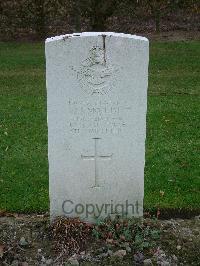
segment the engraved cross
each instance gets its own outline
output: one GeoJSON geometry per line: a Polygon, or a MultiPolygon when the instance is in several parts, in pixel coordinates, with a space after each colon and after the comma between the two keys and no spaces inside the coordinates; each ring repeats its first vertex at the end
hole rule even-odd
{"type": "Polygon", "coordinates": [[[94,146],[95,152],[94,150],[94,155],[81,155],[81,158],[84,160],[93,160],[95,164],[95,183],[93,187],[100,187],[99,182],[99,173],[98,162],[100,159],[103,160],[111,160],[113,154],[109,155],[99,155],[98,152],[98,143],[100,139],[101,138],[93,138],[94,140],[94,146]]]}

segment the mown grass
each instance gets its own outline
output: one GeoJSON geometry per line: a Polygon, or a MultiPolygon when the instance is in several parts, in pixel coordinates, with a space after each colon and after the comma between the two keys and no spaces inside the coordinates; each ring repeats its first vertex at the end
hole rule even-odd
{"type": "MultiPolygon", "coordinates": [[[[200,195],[200,180],[199,167],[200,157],[199,153],[200,141],[199,135],[200,103],[200,75],[199,71],[200,61],[200,43],[195,41],[183,42],[152,43],[150,51],[149,85],[146,152],[145,183],[145,208],[151,209],[155,208],[176,209],[199,209],[200,195]]],[[[44,46],[41,44],[0,43],[0,164],[0,208],[9,211],[32,212],[46,211],[49,207],[48,196],[48,176],[47,143],[46,104],[44,46]]]]}

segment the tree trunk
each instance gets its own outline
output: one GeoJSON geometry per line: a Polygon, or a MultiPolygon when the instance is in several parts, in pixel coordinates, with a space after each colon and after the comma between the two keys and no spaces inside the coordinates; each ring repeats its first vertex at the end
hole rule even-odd
{"type": "Polygon", "coordinates": [[[35,0],[35,6],[36,10],[35,15],[35,29],[39,38],[42,39],[44,39],[46,37],[45,20],[44,2],[43,0],[35,0]]]}
{"type": "Polygon", "coordinates": [[[72,13],[72,18],[73,16],[72,22],[74,27],[74,31],[76,32],[80,32],[81,30],[81,19],[80,21],[81,16],[80,3],[80,1],[76,0],[78,1],[74,1],[72,13]]]}
{"type": "Polygon", "coordinates": [[[99,32],[104,31],[105,31],[105,21],[102,15],[100,14],[98,15],[96,15],[93,19],[92,26],[91,24],[92,31],[98,31],[96,32],[101,31],[99,32]]]}
{"type": "Polygon", "coordinates": [[[155,12],[155,18],[156,32],[159,33],[160,31],[160,22],[161,16],[160,11],[158,8],[155,12]]]}
{"type": "Polygon", "coordinates": [[[91,6],[91,27],[92,31],[105,31],[105,22],[106,18],[105,17],[105,13],[100,9],[102,8],[101,6],[102,2],[99,0],[93,0],[91,6]]]}

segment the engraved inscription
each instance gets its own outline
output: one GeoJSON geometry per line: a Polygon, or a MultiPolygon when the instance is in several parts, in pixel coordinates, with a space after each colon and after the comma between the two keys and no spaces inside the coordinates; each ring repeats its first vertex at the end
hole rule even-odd
{"type": "Polygon", "coordinates": [[[113,154],[109,155],[99,155],[98,152],[98,140],[100,140],[100,138],[93,138],[95,142],[94,143],[94,155],[81,155],[81,158],[84,160],[93,160],[95,164],[95,181],[94,186],[91,187],[100,187],[99,180],[99,173],[98,164],[98,160],[109,160],[111,159],[113,154]]]}
{"type": "Polygon", "coordinates": [[[104,134],[119,135],[123,130],[126,126],[126,116],[128,116],[131,108],[126,102],[121,103],[118,101],[112,103],[105,101],[83,102],[70,99],[68,101],[68,110],[70,117],[69,126],[71,133],[75,134],[84,133],[90,133],[96,135],[100,134],[104,134]]]}
{"type": "Polygon", "coordinates": [[[84,90],[86,92],[90,95],[104,95],[108,93],[111,89],[113,86],[113,82],[115,79],[116,74],[118,70],[119,69],[115,66],[111,65],[109,62],[109,58],[106,58],[104,48],[102,48],[98,46],[94,46],[89,52],[88,58],[84,59],[81,65],[78,69],[72,68],[76,73],[77,74],[77,78],[81,86],[84,90]]]}

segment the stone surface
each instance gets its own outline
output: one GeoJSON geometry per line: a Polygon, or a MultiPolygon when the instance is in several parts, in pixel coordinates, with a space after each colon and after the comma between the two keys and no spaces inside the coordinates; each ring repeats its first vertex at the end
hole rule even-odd
{"type": "Polygon", "coordinates": [[[134,261],[139,264],[143,264],[144,258],[144,256],[142,252],[136,252],[136,254],[134,254],[134,261]]]}
{"type": "Polygon", "coordinates": [[[46,260],[45,264],[46,262],[46,265],[52,265],[53,264],[53,260],[51,259],[47,259],[49,260],[46,260]]]}
{"type": "Polygon", "coordinates": [[[20,246],[27,246],[28,244],[28,243],[24,237],[21,237],[20,241],[19,242],[20,246]]]}
{"type": "Polygon", "coordinates": [[[52,219],[58,216],[67,216],[74,217],[78,216],[82,219],[91,221],[111,215],[143,216],[143,200],[145,149],[148,66],[148,39],[141,37],[127,34],[105,33],[82,33],[54,37],[46,39],[46,61],[48,125],[48,149],[50,184],[50,210],[52,219]]]}
{"type": "Polygon", "coordinates": [[[22,261],[21,266],[29,266],[27,262],[23,262],[22,261]]]}
{"type": "Polygon", "coordinates": [[[124,257],[126,254],[126,250],[120,250],[116,251],[114,254],[113,252],[113,256],[120,257],[124,257]]]}
{"type": "Polygon", "coordinates": [[[79,263],[77,259],[73,258],[69,258],[66,264],[67,265],[79,265],[79,263]]]}
{"type": "Polygon", "coordinates": [[[150,266],[148,265],[153,265],[152,262],[152,260],[150,259],[145,259],[143,262],[143,264],[147,266],[147,265],[150,266]]]}

